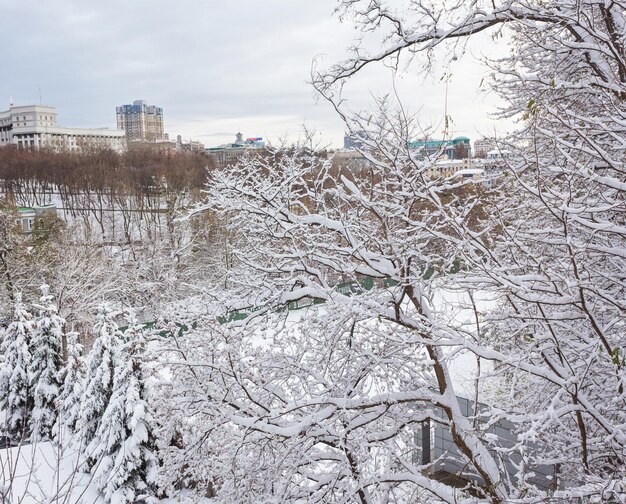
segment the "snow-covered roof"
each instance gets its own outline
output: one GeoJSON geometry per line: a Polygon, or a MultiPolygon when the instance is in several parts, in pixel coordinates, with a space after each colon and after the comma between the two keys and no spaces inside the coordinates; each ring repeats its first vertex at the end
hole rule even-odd
{"type": "Polygon", "coordinates": [[[510,154],[510,151],[505,149],[494,149],[487,152],[487,155],[503,155],[510,154]]]}
{"type": "Polygon", "coordinates": [[[463,169],[456,172],[455,176],[472,175],[481,175],[484,173],[484,169],[480,168],[466,168],[468,169],[463,169]]]}

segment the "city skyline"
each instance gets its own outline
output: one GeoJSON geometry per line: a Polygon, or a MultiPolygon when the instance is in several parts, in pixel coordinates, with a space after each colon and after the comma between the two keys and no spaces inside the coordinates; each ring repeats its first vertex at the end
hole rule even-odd
{"type": "MultiPolygon", "coordinates": [[[[313,60],[323,54],[322,66],[327,66],[345,57],[349,44],[358,34],[331,14],[336,2],[325,0],[315,5],[296,5],[276,0],[258,6],[247,0],[231,6],[191,1],[176,10],[162,2],[124,4],[120,2],[104,5],[93,2],[61,1],[52,5],[29,5],[7,0],[0,0],[4,12],[0,40],[14,48],[4,61],[8,71],[0,86],[0,100],[22,105],[43,103],[57,107],[59,125],[116,128],[115,106],[138,99],[161,105],[167,120],[164,131],[202,141],[207,147],[229,142],[237,131],[276,142],[283,138],[293,142],[301,133],[303,124],[320,133],[320,143],[341,147],[345,128],[328,102],[319,99],[308,81],[313,60]],[[16,20],[28,20],[31,30],[22,30],[16,20]],[[185,16],[187,30],[180,30],[177,19],[185,16]]],[[[347,88],[345,96],[353,109],[359,109],[371,103],[371,94],[383,95],[397,89],[405,106],[412,112],[420,111],[420,123],[433,126],[432,137],[442,131],[446,88],[441,79],[448,71],[452,74],[448,87],[448,112],[453,121],[452,132],[475,138],[493,135],[496,123],[487,116],[497,104],[495,97],[483,93],[480,82],[489,72],[475,60],[481,54],[494,55],[498,50],[487,35],[455,62],[440,61],[437,76],[424,81],[417,74],[401,73],[393,82],[390,70],[381,66],[368,70],[367,79],[347,88]]],[[[499,134],[510,125],[498,124],[499,134]]]]}

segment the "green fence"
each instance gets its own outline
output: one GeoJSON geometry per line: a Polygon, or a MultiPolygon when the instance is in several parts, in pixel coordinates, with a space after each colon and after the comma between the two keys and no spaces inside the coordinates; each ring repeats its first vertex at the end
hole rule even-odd
{"type": "MultiPolygon", "coordinates": [[[[371,290],[378,284],[383,288],[388,288],[397,286],[398,282],[392,278],[375,279],[372,277],[364,277],[356,281],[339,283],[335,287],[336,291],[346,296],[351,296],[358,295],[371,290]]],[[[244,320],[254,313],[262,309],[264,306],[250,306],[243,308],[229,311],[224,315],[217,317],[218,322],[223,325],[229,322],[244,320]]],[[[306,297],[298,300],[289,302],[283,310],[292,311],[307,308],[312,306],[324,304],[326,300],[319,298],[306,297]]],[[[454,274],[459,272],[463,268],[460,260],[454,260],[452,266],[447,272],[449,274],[454,274]]],[[[430,266],[424,272],[422,276],[425,280],[431,279],[435,272],[434,267],[430,266]]],[[[189,327],[185,324],[175,323],[178,328],[177,336],[189,331],[189,327]]],[[[145,323],[145,328],[152,328],[156,322],[145,323]]],[[[165,330],[158,333],[161,335],[166,336],[170,333],[165,330]]],[[[195,322],[190,325],[194,329],[198,326],[195,322]]]]}

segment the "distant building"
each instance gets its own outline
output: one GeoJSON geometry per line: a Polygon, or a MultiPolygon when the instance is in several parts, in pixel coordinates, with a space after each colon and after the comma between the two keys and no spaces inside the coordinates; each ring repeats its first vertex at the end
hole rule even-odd
{"type": "Polygon", "coordinates": [[[169,135],[165,134],[163,139],[148,142],[148,141],[141,142],[137,141],[131,143],[130,148],[135,147],[152,149],[166,155],[171,155],[181,153],[197,153],[204,152],[205,148],[201,142],[193,140],[186,141],[182,139],[181,135],[178,135],[176,140],[170,140],[169,135]]]}
{"type": "Polygon", "coordinates": [[[126,146],[126,139],[123,132],[102,128],[97,129],[61,127],[57,125],[57,113],[55,107],[42,105],[15,106],[11,104],[8,111],[0,112],[0,146],[15,145],[19,148],[39,149],[44,148],[50,148],[59,151],[76,151],[87,150],[91,148],[109,148],[118,152],[125,150],[126,146]]]}
{"type": "Polygon", "coordinates": [[[496,149],[497,143],[495,138],[483,138],[475,141],[474,146],[473,156],[478,158],[482,158],[486,157],[487,153],[492,150],[496,149]]]}
{"type": "Polygon", "coordinates": [[[462,179],[481,184],[486,187],[491,187],[496,178],[504,171],[511,160],[511,152],[506,150],[499,150],[495,149],[486,153],[484,157],[480,158],[450,159],[445,159],[437,161],[427,168],[426,175],[432,179],[443,179],[453,177],[457,179],[462,179]]]}
{"type": "Polygon", "coordinates": [[[464,136],[460,136],[450,140],[421,140],[409,142],[409,147],[421,151],[425,154],[430,157],[439,153],[446,155],[448,159],[459,159],[471,157],[471,150],[470,139],[464,136]]]}
{"type": "Polygon", "coordinates": [[[153,105],[147,105],[144,100],[135,100],[132,105],[124,105],[116,107],[117,126],[118,130],[124,130],[128,141],[155,141],[164,139],[164,132],[163,109],[153,105]]]}
{"type": "Polygon", "coordinates": [[[475,162],[477,161],[467,158],[463,159],[446,159],[437,161],[427,169],[426,174],[430,179],[442,179],[450,177],[464,170],[469,170],[481,167],[475,162]]]}
{"type": "Polygon", "coordinates": [[[486,153],[484,161],[485,173],[488,177],[493,177],[500,174],[509,168],[514,159],[511,151],[503,149],[494,149],[486,153]]]}
{"type": "Polygon", "coordinates": [[[503,149],[502,150],[498,149],[493,149],[486,153],[485,157],[487,161],[491,163],[496,162],[500,162],[504,163],[507,159],[511,158],[511,151],[503,149]]]}
{"type": "Polygon", "coordinates": [[[199,153],[204,152],[205,148],[204,144],[199,141],[195,140],[191,140],[187,141],[181,139],[180,134],[178,137],[178,142],[176,142],[180,145],[180,149],[182,152],[199,153]]]}
{"type": "Polygon", "coordinates": [[[265,148],[265,143],[261,137],[253,137],[245,139],[244,141],[243,136],[240,132],[236,134],[235,142],[230,144],[224,144],[217,147],[207,148],[204,152],[215,160],[218,165],[228,165],[236,162],[246,154],[261,150],[265,148]]]}
{"type": "Polygon", "coordinates": [[[30,207],[21,207],[17,208],[17,215],[18,215],[16,223],[24,234],[37,233],[45,233],[49,232],[51,220],[56,219],[57,215],[57,210],[54,204],[30,207]]]}
{"type": "Polygon", "coordinates": [[[344,149],[349,150],[363,149],[364,147],[363,141],[368,138],[367,132],[363,131],[356,131],[344,134],[344,149]]]}
{"type": "Polygon", "coordinates": [[[454,175],[454,177],[462,179],[465,181],[481,182],[480,183],[484,182],[485,174],[485,168],[467,168],[457,171],[454,175]]]}
{"type": "Polygon", "coordinates": [[[353,149],[342,149],[337,151],[328,153],[328,158],[332,158],[332,161],[335,166],[344,167],[355,173],[358,173],[371,166],[371,161],[358,151],[353,149]]]}
{"type": "Polygon", "coordinates": [[[451,160],[447,159],[438,161],[431,165],[426,171],[427,177],[431,179],[450,179],[453,181],[457,181],[461,180],[481,185],[487,188],[492,187],[494,182],[502,172],[501,164],[492,162],[486,159],[468,158],[451,160]]]}
{"type": "MultiPolygon", "coordinates": [[[[430,477],[453,486],[463,487],[470,483],[484,485],[485,481],[468,461],[454,441],[444,409],[437,407],[433,416],[422,422],[414,437],[415,441],[414,462],[427,468],[423,472],[430,477]]],[[[489,451],[500,463],[506,480],[515,481],[515,477],[523,463],[523,457],[517,447],[518,437],[514,424],[506,419],[501,419],[496,422],[491,422],[491,417],[484,414],[488,409],[485,405],[459,397],[460,410],[465,417],[472,418],[485,430],[484,437],[490,440],[491,447],[489,451]]],[[[554,464],[541,464],[525,468],[529,470],[528,480],[545,491],[557,490],[558,483],[558,466],[554,464]]],[[[540,443],[530,443],[527,447],[529,452],[539,454],[542,448],[540,443]]]]}

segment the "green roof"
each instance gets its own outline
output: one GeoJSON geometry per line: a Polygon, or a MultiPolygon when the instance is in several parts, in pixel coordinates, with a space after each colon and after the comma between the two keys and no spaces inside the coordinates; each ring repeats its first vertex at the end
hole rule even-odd
{"type": "Polygon", "coordinates": [[[421,147],[432,148],[439,148],[450,143],[449,141],[437,140],[431,140],[429,141],[414,141],[409,143],[410,147],[415,148],[421,147]]]}
{"type": "Polygon", "coordinates": [[[470,139],[464,136],[460,136],[450,140],[425,140],[415,141],[409,142],[409,147],[413,148],[417,148],[424,147],[427,149],[439,149],[443,147],[454,146],[460,143],[469,143],[470,139]]]}

